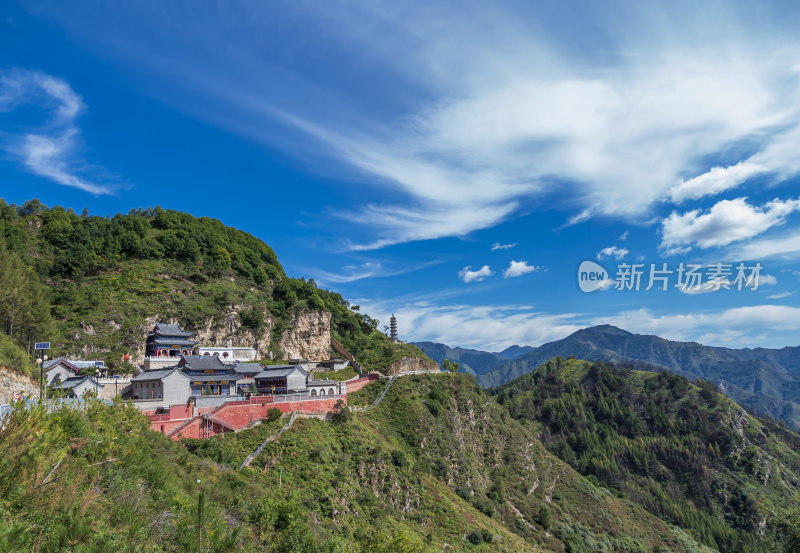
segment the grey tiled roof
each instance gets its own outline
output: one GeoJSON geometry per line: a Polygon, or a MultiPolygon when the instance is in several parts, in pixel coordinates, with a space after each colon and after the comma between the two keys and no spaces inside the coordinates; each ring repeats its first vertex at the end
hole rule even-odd
{"type": "Polygon", "coordinates": [[[309,386],[330,386],[335,388],[338,387],[339,381],[329,380],[311,380],[307,382],[309,386]]]}
{"type": "Polygon", "coordinates": [[[92,386],[96,386],[98,389],[102,389],[104,385],[98,383],[93,379],[88,376],[82,376],[78,377],[71,377],[67,379],[61,383],[52,388],[59,389],[70,389],[75,387],[81,384],[85,381],[89,381],[92,386]]]}
{"type": "Polygon", "coordinates": [[[103,369],[106,368],[102,360],[71,360],[61,357],[55,359],[44,361],[43,368],[46,370],[55,365],[62,362],[66,363],[77,369],[96,368],[94,367],[103,369]],[[101,365],[97,365],[96,363],[101,363],[101,365]]]}
{"type": "Polygon", "coordinates": [[[275,378],[285,377],[296,370],[298,370],[307,375],[307,371],[298,366],[284,366],[276,368],[268,367],[253,377],[256,379],[275,378]]]}
{"type": "Polygon", "coordinates": [[[169,375],[173,372],[177,370],[177,367],[169,367],[171,368],[160,369],[156,369],[144,371],[131,379],[132,382],[151,381],[156,380],[160,380],[169,375]]]}
{"type": "Polygon", "coordinates": [[[192,337],[196,335],[196,332],[192,331],[186,331],[181,329],[180,325],[176,324],[172,324],[157,322],[155,325],[155,333],[162,335],[171,336],[175,336],[192,337]]]}
{"type": "Polygon", "coordinates": [[[256,363],[239,363],[233,367],[236,372],[240,374],[245,374],[252,375],[260,373],[264,368],[260,364],[256,363]]]}
{"type": "Polygon", "coordinates": [[[230,370],[231,366],[222,362],[218,356],[208,355],[210,356],[188,355],[180,356],[183,361],[183,367],[189,370],[230,370]]]}

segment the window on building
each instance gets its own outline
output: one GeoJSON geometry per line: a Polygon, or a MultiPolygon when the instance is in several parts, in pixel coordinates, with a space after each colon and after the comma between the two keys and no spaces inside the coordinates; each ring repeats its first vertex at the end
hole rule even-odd
{"type": "Polygon", "coordinates": [[[311,396],[317,396],[317,391],[314,389],[312,389],[310,393],[311,396]]]}

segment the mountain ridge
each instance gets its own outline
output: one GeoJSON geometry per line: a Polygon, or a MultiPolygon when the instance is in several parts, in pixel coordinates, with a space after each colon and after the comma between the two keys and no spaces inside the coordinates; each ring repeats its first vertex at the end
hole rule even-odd
{"type": "Polygon", "coordinates": [[[533,370],[551,358],[572,356],[590,361],[602,361],[631,366],[651,371],[665,370],[693,379],[711,380],[736,401],[762,414],[785,421],[794,428],[800,428],[800,346],[789,346],[778,349],[763,348],[739,349],[703,345],[697,342],[678,342],[652,335],[635,334],[611,325],[600,325],[579,330],[565,338],[544,344],[477,377],[483,387],[489,388],[501,385],[533,370]]]}
{"type": "Polygon", "coordinates": [[[412,342],[412,344],[419,348],[441,366],[445,359],[459,364],[460,371],[474,375],[478,375],[494,369],[509,360],[529,352],[535,348],[527,346],[512,345],[499,352],[488,352],[469,348],[451,347],[441,343],[426,341],[421,342],[412,342]]]}

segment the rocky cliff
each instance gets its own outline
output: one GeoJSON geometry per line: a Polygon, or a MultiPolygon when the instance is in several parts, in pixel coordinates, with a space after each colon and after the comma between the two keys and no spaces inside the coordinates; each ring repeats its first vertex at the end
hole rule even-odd
{"type": "Polygon", "coordinates": [[[267,357],[270,349],[270,342],[272,334],[273,321],[269,315],[264,314],[259,331],[243,326],[240,314],[246,306],[242,304],[227,307],[219,319],[209,319],[203,327],[198,329],[196,339],[201,345],[213,346],[253,347],[258,351],[258,357],[267,357]]]}
{"type": "Polygon", "coordinates": [[[39,396],[39,387],[37,383],[29,377],[11,369],[0,367],[0,404],[10,403],[14,394],[19,393],[20,391],[24,392],[26,396],[33,398],[39,396]]]}
{"type": "Polygon", "coordinates": [[[285,358],[302,358],[311,361],[321,361],[330,358],[331,340],[331,312],[304,310],[290,314],[288,322],[289,328],[282,333],[280,338],[279,347],[285,358]]]}
{"type": "Polygon", "coordinates": [[[383,374],[388,375],[392,375],[403,372],[420,371],[440,371],[439,365],[427,358],[414,357],[410,356],[405,356],[378,371],[383,374]]]}

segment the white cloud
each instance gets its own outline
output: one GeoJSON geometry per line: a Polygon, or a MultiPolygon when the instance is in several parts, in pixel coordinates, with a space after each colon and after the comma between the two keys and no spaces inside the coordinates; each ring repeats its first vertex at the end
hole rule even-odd
{"type": "Polygon", "coordinates": [[[630,253],[627,249],[623,248],[619,248],[615,246],[611,246],[603,249],[597,254],[597,259],[600,260],[604,259],[605,257],[609,257],[613,256],[616,260],[621,260],[630,253]]]}
{"type": "Polygon", "coordinates": [[[782,236],[760,239],[750,241],[731,249],[729,257],[733,258],[750,260],[763,259],[775,257],[779,258],[792,259],[800,258],[800,233],[795,233],[782,236]]]}
{"type": "Polygon", "coordinates": [[[794,293],[788,291],[784,291],[786,292],[782,292],[773,294],[767,296],[768,299],[782,299],[790,296],[794,293]]]}
{"type": "Polygon", "coordinates": [[[518,244],[514,243],[506,244],[502,244],[498,242],[497,242],[491,247],[491,251],[505,250],[510,249],[516,246],[518,244]]]}
{"type": "Polygon", "coordinates": [[[667,250],[695,245],[704,248],[727,245],[734,242],[753,237],[785,222],[786,216],[800,208],[800,200],[774,200],[758,207],[748,204],[745,197],[732,200],[723,200],[715,204],[709,211],[704,213],[699,210],[694,210],[681,214],[674,212],[662,221],[662,237],[661,248],[667,250]]]}
{"type": "Polygon", "coordinates": [[[668,192],[672,202],[680,203],[688,199],[695,199],[716,194],[738,186],[751,177],[766,172],[764,167],[753,163],[742,161],[733,166],[725,167],[714,167],[707,172],[688,180],[682,180],[668,192]]]}
{"type": "Polygon", "coordinates": [[[528,273],[536,271],[541,269],[541,267],[528,265],[527,261],[519,261],[519,262],[512,260],[509,266],[504,273],[504,278],[511,278],[521,276],[528,273]]]}
{"type": "Polygon", "coordinates": [[[621,241],[625,241],[628,237],[629,233],[630,232],[626,230],[623,234],[619,236],[619,240],[621,241]]]}
{"type": "Polygon", "coordinates": [[[363,311],[381,320],[388,320],[390,313],[395,313],[405,335],[411,341],[431,341],[489,351],[499,351],[513,344],[538,346],[544,343],[563,338],[582,328],[602,324],[611,324],[634,333],[657,335],[671,340],[698,341],[705,344],[733,347],[781,347],[798,343],[796,334],[800,327],[800,308],[775,305],[759,305],[687,314],[658,314],[646,308],[601,315],[582,313],[555,314],[538,311],[530,306],[436,305],[427,300],[407,299],[403,302],[379,300],[357,299],[363,311]]]}
{"type": "Polygon", "coordinates": [[[575,315],[569,314],[556,315],[538,312],[530,306],[509,306],[461,305],[457,304],[442,306],[423,301],[411,302],[398,306],[393,302],[378,302],[366,300],[357,300],[364,311],[381,320],[388,320],[389,315],[394,311],[405,336],[412,341],[434,341],[454,346],[473,347],[489,351],[499,351],[513,344],[537,345],[562,338],[583,327],[573,321],[575,315]]]}
{"type": "Polygon", "coordinates": [[[777,279],[774,275],[764,274],[759,276],[758,281],[759,286],[770,286],[777,285],[777,279]]]}
{"type": "Polygon", "coordinates": [[[708,280],[693,286],[684,283],[676,288],[682,293],[692,295],[716,292],[730,293],[733,290],[740,291],[748,291],[751,289],[755,290],[762,286],[772,286],[777,285],[777,277],[767,274],[761,274],[755,275],[751,269],[746,268],[742,282],[742,290],[738,290],[739,285],[736,279],[738,271],[735,267],[731,267],[731,273],[730,278],[717,278],[712,281],[708,280]]]}
{"type": "Polygon", "coordinates": [[[190,13],[175,7],[139,8],[128,17],[101,9],[81,18],[65,9],[49,8],[54,17],[101,52],[118,51],[144,75],[157,96],[218,126],[314,160],[306,165],[326,172],[333,163],[348,180],[388,189],[392,204],[354,206],[354,218],[376,231],[377,238],[356,249],[377,248],[405,241],[460,235],[493,226],[515,215],[528,199],[558,198],[560,208],[574,209],[570,224],[595,216],[642,220],[663,197],[696,198],[702,184],[719,193],[761,170],[785,179],[800,170],[796,147],[800,121],[796,36],[785,15],[772,13],[753,19],[744,7],[729,11],[722,20],[716,12],[690,3],[671,9],[666,22],[650,10],[621,5],[605,11],[590,4],[582,7],[593,15],[578,21],[565,20],[558,11],[538,17],[502,3],[473,3],[469,7],[426,3],[368,3],[343,10],[337,1],[312,9],[302,2],[275,13],[257,3],[240,3],[227,9],[224,19],[196,9],[190,13]],[[702,159],[735,151],[730,146],[748,140],[755,154],[680,183],[681,176],[703,172],[702,159]],[[315,40],[287,42],[277,29],[304,27],[315,40]],[[358,51],[359,64],[343,64],[341,79],[331,79],[331,62],[358,51]]]}
{"type": "Polygon", "coordinates": [[[630,331],[645,334],[653,334],[669,339],[683,341],[697,341],[706,345],[719,345],[733,347],[779,347],[796,344],[796,331],[800,329],[800,308],[774,305],[759,305],[755,306],[737,307],[719,311],[685,314],[657,315],[646,308],[595,319],[594,324],[608,323],[630,331]]]}
{"type": "Polygon", "coordinates": [[[458,272],[459,277],[466,283],[475,281],[479,282],[494,274],[488,265],[485,265],[477,270],[473,270],[469,265],[458,272]]]}
{"type": "Polygon", "coordinates": [[[0,112],[16,110],[26,104],[34,104],[50,111],[50,117],[32,132],[4,133],[1,147],[24,165],[28,171],[63,185],[80,189],[95,194],[109,194],[112,190],[106,185],[97,183],[81,175],[84,171],[77,155],[80,143],[76,119],[85,108],[82,100],[65,81],[40,72],[19,70],[0,72],[0,112]]]}

